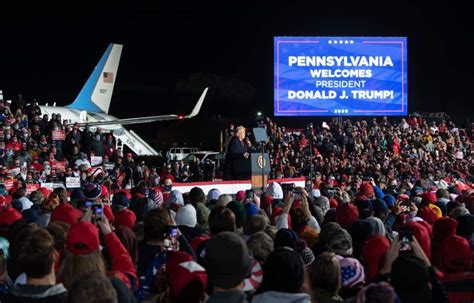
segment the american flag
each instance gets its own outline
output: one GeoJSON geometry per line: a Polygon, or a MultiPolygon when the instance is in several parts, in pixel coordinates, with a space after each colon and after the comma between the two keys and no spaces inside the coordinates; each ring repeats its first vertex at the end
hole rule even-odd
{"type": "Polygon", "coordinates": [[[113,73],[109,72],[103,72],[103,79],[104,83],[113,83],[114,77],[113,73]]]}

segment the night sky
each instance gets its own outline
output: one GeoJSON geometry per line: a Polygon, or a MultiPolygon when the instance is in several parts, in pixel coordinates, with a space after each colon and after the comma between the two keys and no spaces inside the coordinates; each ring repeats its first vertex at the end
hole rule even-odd
{"type": "MultiPolygon", "coordinates": [[[[409,111],[432,112],[445,111],[460,122],[471,119],[474,108],[472,90],[474,86],[472,34],[474,27],[470,9],[460,6],[431,4],[425,5],[395,1],[378,1],[371,4],[352,0],[350,5],[340,1],[293,1],[291,5],[268,1],[240,2],[231,6],[196,3],[187,5],[156,4],[152,7],[140,7],[129,4],[113,4],[100,6],[62,7],[39,4],[35,7],[0,9],[0,88],[7,99],[16,98],[20,92],[27,101],[35,98],[42,104],[55,102],[59,105],[66,105],[73,100],[110,42],[124,44],[120,65],[111,106],[110,114],[123,118],[147,115],[190,112],[204,86],[211,86],[200,117],[192,121],[155,123],[150,126],[132,127],[158,147],[167,146],[173,141],[216,148],[218,141],[218,129],[231,121],[248,124],[258,110],[272,116],[273,110],[273,36],[408,36],[408,65],[409,111]],[[202,135],[188,136],[192,129],[201,131],[202,135]]],[[[284,118],[277,121],[296,128],[308,119],[284,118]]]]}

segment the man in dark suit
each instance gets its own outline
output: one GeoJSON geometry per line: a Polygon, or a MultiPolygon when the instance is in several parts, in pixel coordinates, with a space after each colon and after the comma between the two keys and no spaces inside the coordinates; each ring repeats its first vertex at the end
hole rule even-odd
{"type": "Polygon", "coordinates": [[[240,160],[249,158],[248,147],[247,143],[245,141],[246,132],[244,126],[239,126],[236,130],[236,135],[232,137],[229,143],[225,159],[224,174],[224,180],[238,180],[246,177],[236,172],[236,165],[238,165],[240,160]]]}

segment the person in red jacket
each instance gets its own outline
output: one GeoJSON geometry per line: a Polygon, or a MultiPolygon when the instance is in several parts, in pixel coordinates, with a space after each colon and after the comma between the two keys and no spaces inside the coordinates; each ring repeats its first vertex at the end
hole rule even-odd
{"type": "Polygon", "coordinates": [[[131,290],[135,289],[138,281],[135,268],[132,259],[120,240],[112,230],[111,226],[105,216],[95,225],[90,222],[92,213],[90,209],[85,215],[81,222],[73,224],[69,229],[66,241],[66,247],[64,259],[58,275],[60,281],[68,288],[83,275],[96,271],[106,274],[113,280],[121,284],[125,284],[131,290]],[[106,264],[100,248],[99,231],[103,234],[104,243],[110,262],[110,268],[106,269],[106,264]]]}
{"type": "Polygon", "coordinates": [[[441,251],[440,255],[441,261],[440,265],[444,272],[444,275],[441,281],[448,295],[449,300],[451,303],[474,302],[474,274],[471,270],[472,266],[472,253],[468,240],[456,235],[451,235],[444,240],[441,245],[441,251]]]}
{"type": "Polygon", "coordinates": [[[134,227],[136,220],[136,216],[132,210],[131,212],[128,208],[130,204],[130,200],[129,200],[124,192],[118,192],[113,195],[112,205],[113,215],[115,219],[113,224],[116,228],[120,226],[125,226],[131,229],[134,227]]]}

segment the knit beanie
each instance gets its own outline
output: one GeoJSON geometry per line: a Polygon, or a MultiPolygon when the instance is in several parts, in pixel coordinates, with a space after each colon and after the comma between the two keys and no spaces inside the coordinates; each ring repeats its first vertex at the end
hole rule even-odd
{"type": "Polygon", "coordinates": [[[177,225],[183,225],[192,228],[196,227],[197,223],[197,217],[196,210],[193,205],[189,204],[186,205],[178,209],[175,219],[177,225]]]}
{"type": "Polygon", "coordinates": [[[245,208],[241,202],[235,201],[230,201],[226,206],[226,208],[228,208],[234,213],[236,220],[236,227],[239,228],[243,226],[245,224],[246,220],[246,212],[245,208]]]}

